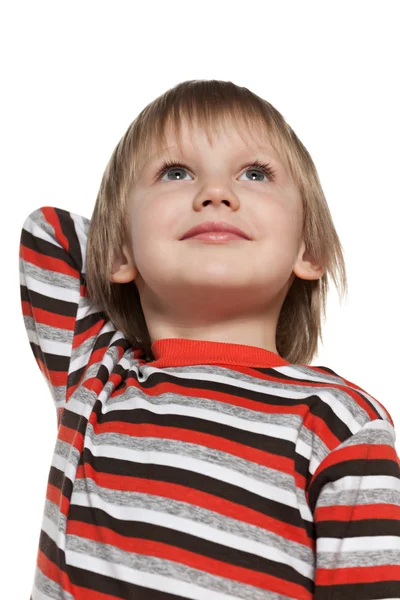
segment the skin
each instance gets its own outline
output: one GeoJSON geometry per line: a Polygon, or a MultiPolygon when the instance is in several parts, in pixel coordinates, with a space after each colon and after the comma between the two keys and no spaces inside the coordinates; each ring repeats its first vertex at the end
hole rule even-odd
{"type": "Polygon", "coordinates": [[[168,149],[153,148],[149,158],[143,165],[129,200],[129,220],[132,243],[127,242],[115,262],[110,278],[112,282],[123,283],[135,280],[152,342],[166,338],[181,338],[242,344],[263,348],[278,354],[275,342],[277,322],[284,299],[295,277],[308,280],[320,278],[323,274],[321,266],[314,263],[306,250],[302,234],[303,208],[301,198],[288,170],[265,137],[249,135],[245,143],[233,125],[223,131],[214,133],[211,146],[204,131],[196,127],[193,134],[183,122],[183,156],[173,132],[168,132],[168,149]],[[247,233],[251,239],[224,243],[178,239],[190,228],[207,220],[229,222],[247,233]],[[181,179],[177,178],[173,167],[156,182],[154,178],[164,158],[185,162],[191,169],[179,171],[181,179]],[[258,177],[254,179],[252,164],[256,157],[262,161],[270,163],[276,172],[275,181],[260,171],[258,177]]]}

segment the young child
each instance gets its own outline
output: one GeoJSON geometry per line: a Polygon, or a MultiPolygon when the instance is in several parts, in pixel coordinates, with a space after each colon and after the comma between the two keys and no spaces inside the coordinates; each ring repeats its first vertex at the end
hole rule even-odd
{"type": "Polygon", "coordinates": [[[181,83],[150,103],[130,126],[115,149],[105,171],[91,219],[48,205],[31,212],[23,224],[20,245],[20,279],[23,316],[33,354],[50,388],[57,412],[58,433],[50,469],[31,600],[181,600],[400,599],[400,461],[396,452],[394,422],[382,403],[328,367],[309,365],[316,354],[328,287],[327,274],[347,287],[342,249],[311,156],[276,108],[247,89],[229,82],[200,80],[181,83]]]}

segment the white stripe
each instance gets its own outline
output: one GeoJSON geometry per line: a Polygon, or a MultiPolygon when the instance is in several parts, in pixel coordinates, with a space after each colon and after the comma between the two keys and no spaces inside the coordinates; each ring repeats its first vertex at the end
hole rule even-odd
{"type": "Polygon", "coordinates": [[[329,501],[329,496],[333,497],[332,503],[337,504],[337,494],[342,492],[355,490],[359,491],[366,490],[378,490],[380,489],[400,492],[400,479],[394,476],[374,475],[364,475],[362,476],[345,476],[335,481],[326,483],[319,497],[324,499],[324,506],[327,506],[326,502],[329,501]]]}
{"type": "MultiPolygon", "coordinates": [[[[322,537],[317,539],[317,552],[332,552],[336,554],[344,554],[348,552],[371,552],[391,550],[399,552],[400,550],[400,538],[397,536],[382,536],[369,536],[342,538],[326,538],[322,537]]],[[[397,564],[399,564],[397,556],[397,564]]]]}
{"type": "MultiPolygon", "coordinates": [[[[95,341],[95,337],[93,337],[93,343],[90,347],[88,351],[88,352],[85,353],[77,356],[72,360],[70,362],[68,374],[72,373],[88,365],[93,349],[93,346],[95,341]]],[[[76,350],[75,348],[74,351],[76,350]]]]}
{"type": "Polygon", "coordinates": [[[194,600],[204,600],[206,594],[207,600],[237,600],[237,596],[219,592],[190,583],[153,573],[142,572],[117,563],[112,563],[100,558],[85,555],[76,551],[68,550],[66,556],[66,560],[67,564],[116,579],[149,588],[149,590],[156,590],[169,593],[175,595],[179,591],[179,595],[194,600]]]}
{"type": "MultiPolygon", "coordinates": [[[[58,539],[60,534],[57,527],[53,521],[44,514],[43,516],[41,528],[53,541],[56,545],[58,548],[59,541],[58,539]]],[[[47,499],[46,498],[47,502],[51,503],[51,501],[47,499]]],[[[59,510],[58,506],[57,505],[57,510],[59,510]]]]}
{"type": "Polygon", "coordinates": [[[96,396],[94,392],[85,388],[88,395],[91,394],[93,399],[91,402],[85,401],[80,400],[77,394],[81,388],[77,388],[74,394],[68,399],[67,406],[68,410],[74,413],[79,416],[87,419],[88,420],[92,412],[94,404],[96,400],[96,396]]]}
{"type": "Polygon", "coordinates": [[[84,223],[85,218],[80,215],[70,212],[70,216],[74,222],[75,230],[77,235],[81,250],[82,260],[82,273],[85,273],[86,255],[87,236],[86,229],[84,223]]]}
{"type": "MultiPolygon", "coordinates": [[[[27,274],[22,272],[20,281],[31,290],[47,297],[53,298],[73,303],[77,303],[79,298],[79,291],[78,280],[69,275],[70,279],[75,281],[71,285],[71,288],[53,285],[34,278],[27,274]],[[76,289],[70,289],[76,285],[76,289]]],[[[40,269],[48,274],[54,272],[49,269],[40,269]]],[[[54,271],[55,273],[59,273],[58,271],[54,271]]],[[[63,276],[67,277],[64,273],[63,276]]]]}
{"type": "Polygon", "coordinates": [[[296,442],[296,453],[300,455],[309,460],[311,459],[312,453],[312,445],[308,444],[302,439],[299,436],[296,442]]]}
{"type": "Polygon", "coordinates": [[[70,502],[83,506],[100,508],[113,517],[122,521],[138,521],[157,525],[194,536],[232,548],[259,556],[273,561],[291,566],[306,577],[312,578],[315,570],[313,566],[278,549],[222,530],[214,528],[208,525],[174,515],[137,507],[129,507],[121,505],[116,505],[105,502],[101,497],[94,493],[88,491],[84,493],[74,492],[70,502]]]}

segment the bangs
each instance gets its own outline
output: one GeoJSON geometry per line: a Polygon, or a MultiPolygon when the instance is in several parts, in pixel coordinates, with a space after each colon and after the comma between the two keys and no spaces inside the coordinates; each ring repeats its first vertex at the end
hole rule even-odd
{"type": "Polygon", "coordinates": [[[156,100],[143,110],[134,123],[135,147],[132,151],[132,170],[133,182],[137,181],[138,174],[151,155],[160,151],[168,146],[168,137],[172,133],[182,153],[182,125],[184,121],[192,134],[197,127],[206,133],[209,144],[213,147],[213,137],[233,127],[245,143],[258,141],[270,144],[283,164],[290,168],[290,162],[283,138],[289,135],[286,122],[278,123],[274,114],[269,110],[267,102],[247,90],[236,86],[220,86],[221,82],[205,81],[195,87],[187,86],[181,89],[177,86],[156,100]]]}

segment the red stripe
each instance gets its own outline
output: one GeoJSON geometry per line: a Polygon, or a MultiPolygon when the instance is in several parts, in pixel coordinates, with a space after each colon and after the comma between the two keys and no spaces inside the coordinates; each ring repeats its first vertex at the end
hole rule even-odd
{"type": "Polygon", "coordinates": [[[55,234],[57,240],[65,250],[69,253],[70,248],[68,239],[63,232],[58,215],[54,207],[48,207],[42,207],[41,210],[45,218],[53,227],[55,234]]]}
{"type": "MultiPolygon", "coordinates": [[[[393,565],[371,566],[366,565],[365,567],[355,567],[328,569],[319,568],[316,573],[315,585],[323,586],[356,584],[361,585],[367,583],[379,583],[384,584],[385,581],[392,582],[397,582],[399,579],[399,565],[393,565]]],[[[330,592],[333,590],[327,590],[327,593],[330,592]]]]}
{"type": "Polygon", "coordinates": [[[82,448],[83,440],[83,436],[78,430],[72,429],[62,424],[61,424],[58,435],[58,439],[66,442],[74,447],[79,450],[82,448]]]}
{"type": "Polygon", "coordinates": [[[319,507],[315,509],[314,516],[315,521],[321,522],[322,521],[340,521],[347,522],[368,519],[381,519],[396,520],[400,521],[400,506],[396,506],[391,504],[378,503],[374,504],[337,506],[329,506],[319,507]]]}
{"type": "Polygon", "coordinates": [[[75,278],[79,279],[80,275],[78,270],[72,267],[63,260],[53,257],[31,249],[21,243],[20,246],[20,256],[26,261],[40,268],[71,276],[75,278]]]}
{"type": "Polygon", "coordinates": [[[52,502],[57,505],[57,506],[66,517],[68,514],[68,510],[70,505],[70,501],[64,496],[59,488],[48,482],[47,487],[46,494],[46,498],[52,502]]]}

